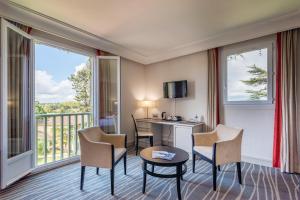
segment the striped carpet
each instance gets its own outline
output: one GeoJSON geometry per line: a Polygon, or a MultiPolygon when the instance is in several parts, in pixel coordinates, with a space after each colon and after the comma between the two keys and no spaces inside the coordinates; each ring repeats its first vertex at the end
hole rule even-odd
{"type": "MultiPolygon", "coordinates": [[[[80,167],[79,163],[73,164],[43,173],[22,179],[19,182],[0,192],[0,200],[11,199],[15,200],[22,199],[34,200],[39,199],[62,199],[60,200],[70,199],[74,200],[81,199],[155,199],[171,200],[177,198],[175,179],[161,179],[148,176],[147,181],[146,195],[142,195],[142,178],[141,161],[139,157],[129,156],[128,161],[128,176],[123,175],[123,162],[119,163],[116,169],[115,190],[115,197],[110,196],[109,170],[100,169],[100,175],[95,175],[95,168],[87,168],[84,188],[84,192],[79,190],[80,172],[80,167]]],[[[281,173],[277,170],[252,164],[242,163],[243,186],[239,186],[235,169],[235,165],[231,165],[223,166],[220,173],[218,173],[218,186],[216,192],[212,191],[212,181],[211,166],[207,163],[203,161],[197,161],[196,174],[191,173],[191,162],[188,160],[188,171],[184,177],[184,181],[181,182],[181,190],[183,199],[231,199],[281,199],[285,200],[290,199],[297,200],[300,198],[299,177],[292,175],[281,173]]],[[[171,173],[174,169],[157,167],[155,172],[167,173],[171,173]]]]}

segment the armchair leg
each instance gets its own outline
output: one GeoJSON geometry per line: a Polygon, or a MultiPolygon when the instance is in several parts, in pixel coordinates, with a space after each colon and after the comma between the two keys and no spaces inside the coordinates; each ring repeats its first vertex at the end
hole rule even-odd
{"type": "Polygon", "coordinates": [[[111,195],[114,195],[114,168],[113,166],[110,172],[111,180],[111,195]]]}
{"type": "Polygon", "coordinates": [[[216,187],[217,173],[217,168],[215,164],[212,165],[213,177],[213,190],[216,191],[216,187]]]}
{"type": "Polygon", "coordinates": [[[218,165],[218,171],[221,171],[220,165],[218,165]]]}
{"type": "Polygon", "coordinates": [[[126,152],[123,159],[124,159],[124,173],[126,176],[127,173],[127,169],[126,171],[127,165],[127,152],[126,152]]]}
{"type": "Polygon", "coordinates": [[[241,169],[241,163],[239,162],[236,163],[237,167],[237,171],[238,175],[239,183],[242,184],[242,180],[241,169]]]}
{"type": "Polygon", "coordinates": [[[99,175],[99,168],[97,166],[96,170],[96,174],[99,175]]]}
{"type": "Polygon", "coordinates": [[[80,186],[80,190],[83,190],[84,178],[85,170],[85,166],[81,166],[81,179],[80,186]]]}
{"type": "Polygon", "coordinates": [[[195,163],[196,155],[197,154],[193,153],[192,158],[192,168],[194,174],[195,172],[195,163]]]}

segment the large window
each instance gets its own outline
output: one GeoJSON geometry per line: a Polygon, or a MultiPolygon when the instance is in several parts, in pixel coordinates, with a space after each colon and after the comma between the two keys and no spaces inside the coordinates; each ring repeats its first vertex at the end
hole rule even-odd
{"type": "Polygon", "coordinates": [[[225,103],[230,104],[257,104],[272,103],[272,46],[272,42],[268,43],[262,43],[258,45],[254,46],[249,46],[242,49],[233,49],[227,52],[224,58],[226,67],[225,76],[224,91],[225,103]]]}
{"type": "Polygon", "coordinates": [[[36,125],[36,152],[38,165],[46,164],[51,162],[68,158],[78,155],[79,151],[79,142],[77,134],[77,130],[93,125],[92,92],[92,57],[76,52],[48,45],[44,43],[35,43],[35,103],[36,125]]]}

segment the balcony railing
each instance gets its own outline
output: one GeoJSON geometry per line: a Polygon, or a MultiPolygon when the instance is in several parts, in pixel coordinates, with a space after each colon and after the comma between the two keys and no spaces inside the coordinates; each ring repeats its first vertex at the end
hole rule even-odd
{"type": "Polygon", "coordinates": [[[61,160],[75,156],[79,154],[79,143],[78,139],[77,130],[88,127],[90,127],[93,121],[91,113],[66,113],[62,114],[40,114],[36,115],[36,146],[37,164],[40,165],[50,163],[56,161],[61,160]]]}

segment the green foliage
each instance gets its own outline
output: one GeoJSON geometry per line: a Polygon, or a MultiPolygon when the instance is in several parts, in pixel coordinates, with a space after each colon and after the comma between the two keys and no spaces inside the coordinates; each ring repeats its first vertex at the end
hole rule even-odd
{"type": "Polygon", "coordinates": [[[35,113],[38,114],[44,114],[48,113],[45,111],[45,107],[42,105],[44,104],[42,104],[37,101],[35,103],[35,113]]]}
{"type": "Polygon", "coordinates": [[[43,103],[35,102],[35,114],[41,114],[58,113],[74,113],[83,112],[81,108],[81,106],[79,102],[75,101],[71,101],[71,102],[52,103],[43,103]]]}
{"type": "Polygon", "coordinates": [[[259,67],[254,64],[255,65],[249,66],[248,65],[249,70],[247,71],[253,76],[248,80],[241,80],[243,83],[249,86],[254,87],[262,86],[262,89],[251,89],[245,91],[250,94],[251,101],[252,100],[259,100],[264,97],[267,97],[267,90],[268,76],[267,71],[262,68],[259,67]]]}
{"type": "Polygon", "coordinates": [[[72,86],[76,93],[75,96],[75,100],[80,103],[80,107],[82,112],[89,112],[91,108],[90,107],[90,93],[91,87],[90,89],[92,73],[91,72],[91,62],[89,59],[85,67],[77,72],[76,74],[72,74],[68,79],[72,82],[72,86]]]}

